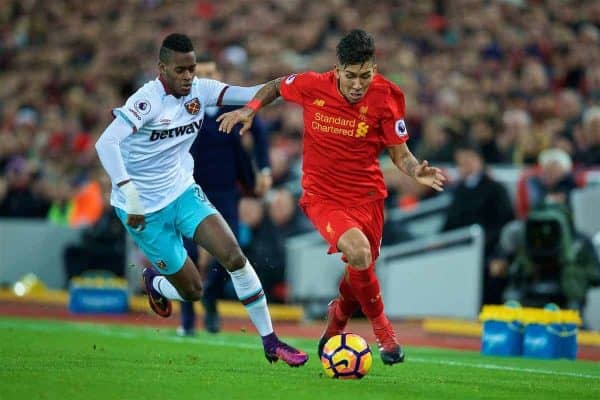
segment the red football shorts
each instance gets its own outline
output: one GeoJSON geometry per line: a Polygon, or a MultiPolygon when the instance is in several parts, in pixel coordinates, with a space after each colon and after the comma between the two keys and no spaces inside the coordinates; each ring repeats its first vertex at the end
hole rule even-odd
{"type": "Polygon", "coordinates": [[[384,218],[383,214],[384,200],[377,200],[353,207],[346,207],[319,200],[306,199],[307,195],[300,202],[301,208],[330,246],[328,250],[328,254],[338,252],[337,244],[341,236],[351,228],[358,228],[365,234],[369,241],[371,248],[372,259],[375,261],[379,254],[382,238],[384,218]]]}

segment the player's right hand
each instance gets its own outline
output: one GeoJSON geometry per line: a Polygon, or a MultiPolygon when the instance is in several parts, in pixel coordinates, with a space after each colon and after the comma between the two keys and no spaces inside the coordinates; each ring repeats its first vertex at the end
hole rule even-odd
{"type": "Polygon", "coordinates": [[[143,231],[146,225],[144,215],[142,215],[128,214],[127,219],[127,224],[135,230],[139,232],[139,231],[143,231]]]}
{"type": "Polygon", "coordinates": [[[255,111],[248,107],[244,107],[221,115],[217,118],[217,122],[219,122],[219,131],[229,134],[237,123],[242,123],[242,127],[239,132],[240,135],[242,135],[251,127],[252,123],[255,113],[255,111]]]}
{"type": "Polygon", "coordinates": [[[127,225],[128,225],[137,231],[142,231],[145,227],[144,209],[135,186],[130,180],[118,185],[125,197],[125,210],[127,213],[127,225]]]}
{"type": "Polygon", "coordinates": [[[427,160],[423,160],[420,164],[416,166],[414,174],[414,178],[420,183],[424,185],[432,187],[435,190],[439,192],[443,191],[443,184],[446,179],[440,168],[434,167],[430,167],[427,160]]]}

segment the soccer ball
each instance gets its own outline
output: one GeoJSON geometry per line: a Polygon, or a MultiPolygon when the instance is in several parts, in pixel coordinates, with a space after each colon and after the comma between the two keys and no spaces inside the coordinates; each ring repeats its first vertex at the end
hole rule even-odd
{"type": "Polygon", "coordinates": [[[345,333],[331,337],[325,344],[321,358],[321,362],[326,375],[332,378],[338,379],[360,379],[367,374],[371,367],[372,363],[372,355],[371,350],[368,344],[361,336],[351,333],[345,333]]]}

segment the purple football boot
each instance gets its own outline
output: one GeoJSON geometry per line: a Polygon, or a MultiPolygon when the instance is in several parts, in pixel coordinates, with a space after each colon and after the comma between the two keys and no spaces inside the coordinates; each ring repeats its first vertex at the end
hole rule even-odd
{"type": "Polygon", "coordinates": [[[298,367],[303,365],[308,361],[308,356],[306,353],[292,347],[278,339],[274,332],[269,335],[262,337],[265,354],[266,359],[271,363],[275,362],[280,359],[290,366],[293,367],[298,367]]]}
{"type": "Polygon", "coordinates": [[[143,273],[143,277],[144,281],[149,304],[152,310],[157,314],[162,317],[166,318],[170,316],[172,312],[172,304],[170,300],[165,297],[153,288],[152,284],[152,280],[159,274],[151,268],[144,268],[143,273]]]}

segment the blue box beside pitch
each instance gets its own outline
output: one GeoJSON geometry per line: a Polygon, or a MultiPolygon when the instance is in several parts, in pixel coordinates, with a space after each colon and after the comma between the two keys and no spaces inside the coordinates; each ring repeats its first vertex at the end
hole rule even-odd
{"type": "Polygon", "coordinates": [[[107,313],[118,314],[128,312],[129,308],[128,295],[127,290],[123,288],[99,287],[93,287],[79,286],[70,289],[69,310],[74,313],[107,313]]]}
{"type": "Polygon", "coordinates": [[[503,356],[521,356],[523,349],[523,335],[524,329],[523,324],[518,321],[514,321],[510,322],[504,321],[488,320],[483,323],[482,346],[481,352],[486,355],[503,356]]]}
{"type": "Polygon", "coordinates": [[[527,357],[550,359],[561,358],[575,359],[577,352],[577,326],[574,324],[538,324],[534,323],[526,326],[524,335],[523,346],[523,355],[527,357]]]}
{"type": "Polygon", "coordinates": [[[575,359],[577,354],[577,341],[578,327],[581,323],[581,319],[577,310],[561,310],[554,304],[550,303],[542,309],[536,308],[523,308],[518,305],[508,303],[504,306],[490,305],[484,306],[480,314],[480,318],[483,322],[482,343],[481,354],[500,356],[521,356],[545,359],[555,359],[560,358],[575,359]]]}

